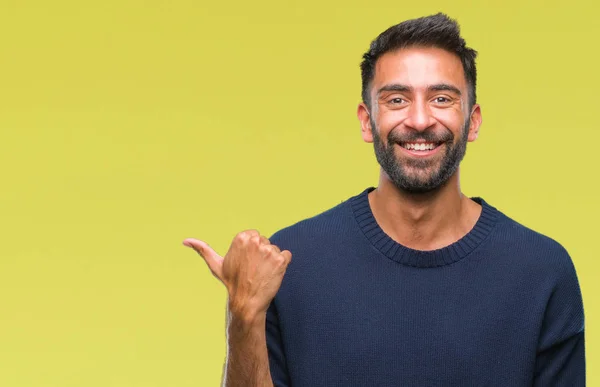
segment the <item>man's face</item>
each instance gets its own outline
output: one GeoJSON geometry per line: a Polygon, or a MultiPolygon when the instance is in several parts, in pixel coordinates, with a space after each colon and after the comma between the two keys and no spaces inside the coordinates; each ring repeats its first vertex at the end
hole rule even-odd
{"type": "Polygon", "coordinates": [[[460,58],[446,51],[436,48],[410,48],[384,54],[377,60],[375,76],[371,86],[371,109],[370,114],[365,105],[359,106],[359,116],[363,129],[363,138],[368,142],[373,142],[377,159],[383,170],[396,187],[404,191],[418,193],[431,191],[443,185],[456,171],[466,151],[466,142],[475,140],[481,119],[479,105],[468,111],[468,90],[460,58]]]}

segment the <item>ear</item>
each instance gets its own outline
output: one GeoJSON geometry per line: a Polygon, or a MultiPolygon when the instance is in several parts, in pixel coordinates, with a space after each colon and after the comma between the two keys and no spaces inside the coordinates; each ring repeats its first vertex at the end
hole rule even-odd
{"type": "Polygon", "coordinates": [[[359,120],[361,125],[361,131],[363,140],[368,143],[373,143],[373,137],[369,110],[365,103],[363,102],[358,105],[357,114],[359,120]]]}
{"type": "Polygon", "coordinates": [[[471,110],[470,119],[470,123],[468,137],[468,141],[471,142],[475,141],[478,137],[480,127],[482,122],[482,118],[480,105],[475,104],[471,110]]]}

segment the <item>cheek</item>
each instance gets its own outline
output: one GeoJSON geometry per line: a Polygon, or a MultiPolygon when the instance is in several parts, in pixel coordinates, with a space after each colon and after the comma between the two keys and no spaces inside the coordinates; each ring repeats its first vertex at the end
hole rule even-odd
{"type": "Polygon", "coordinates": [[[465,119],[463,115],[455,111],[447,110],[441,110],[435,114],[435,118],[441,125],[445,127],[453,133],[455,137],[461,137],[462,133],[465,123],[465,119]]]}
{"type": "Polygon", "coordinates": [[[402,111],[388,111],[379,115],[377,123],[377,128],[379,131],[380,137],[387,139],[388,134],[402,123],[405,117],[402,111]]]}

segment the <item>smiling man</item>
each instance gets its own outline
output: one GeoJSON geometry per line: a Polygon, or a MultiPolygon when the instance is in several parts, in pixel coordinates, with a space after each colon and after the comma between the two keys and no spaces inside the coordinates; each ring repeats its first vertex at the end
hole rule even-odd
{"type": "MultiPolygon", "coordinates": [[[[461,59],[440,48],[415,46],[399,51],[385,53],[376,61],[374,78],[372,58],[367,54],[363,63],[364,76],[372,85],[365,88],[364,102],[359,105],[359,118],[362,124],[364,141],[374,142],[377,159],[390,181],[403,191],[415,193],[430,191],[441,186],[454,175],[465,153],[467,140],[475,140],[481,120],[480,107],[474,104],[474,92],[470,98],[466,91],[470,89],[463,74],[461,59]],[[382,141],[382,137],[387,138],[388,146],[382,141]],[[381,123],[379,128],[373,117],[381,123]],[[397,129],[401,124],[406,130],[397,129]],[[394,144],[401,148],[398,152],[394,144]]],[[[465,54],[475,56],[474,52],[465,50],[465,54]]]]}
{"type": "Polygon", "coordinates": [[[363,92],[358,114],[364,141],[374,144],[375,154],[381,167],[378,188],[370,187],[323,213],[279,231],[268,240],[254,229],[238,234],[224,258],[202,241],[188,238],[184,243],[198,251],[228,290],[228,352],[223,380],[226,386],[554,386],[585,386],[584,316],[580,288],[571,258],[559,243],[517,223],[481,198],[469,198],[460,192],[459,165],[464,156],[467,142],[476,140],[482,120],[480,107],[476,102],[476,52],[465,45],[456,22],[441,14],[403,22],[388,29],[373,41],[361,64],[363,92]]]}

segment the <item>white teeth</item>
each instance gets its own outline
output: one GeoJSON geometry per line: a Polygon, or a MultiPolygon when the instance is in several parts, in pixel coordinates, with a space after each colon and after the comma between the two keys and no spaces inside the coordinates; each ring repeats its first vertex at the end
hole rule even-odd
{"type": "Polygon", "coordinates": [[[404,143],[403,147],[409,150],[420,150],[418,151],[430,150],[435,149],[436,145],[432,143],[404,143]]]}

